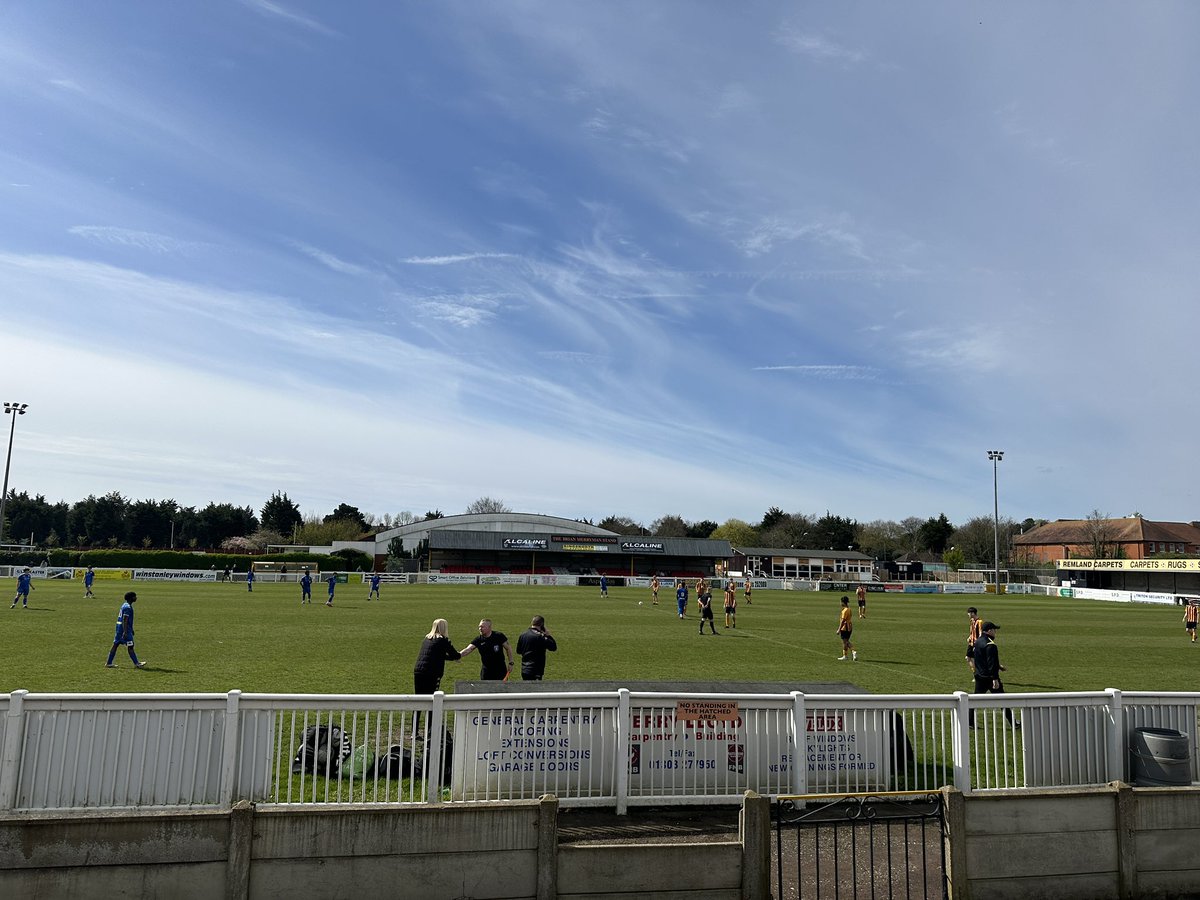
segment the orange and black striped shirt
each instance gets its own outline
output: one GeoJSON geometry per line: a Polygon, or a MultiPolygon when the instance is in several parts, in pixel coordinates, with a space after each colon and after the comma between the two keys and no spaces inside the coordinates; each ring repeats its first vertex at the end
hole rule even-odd
{"type": "Polygon", "coordinates": [[[970,622],[967,641],[969,647],[973,647],[982,633],[982,627],[983,623],[981,619],[977,618],[970,622]]]}
{"type": "Polygon", "coordinates": [[[1200,606],[1189,604],[1185,610],[1185,616],[1184,620],[1186,624],[1196,625],[1200,616],[1200,606]]]}

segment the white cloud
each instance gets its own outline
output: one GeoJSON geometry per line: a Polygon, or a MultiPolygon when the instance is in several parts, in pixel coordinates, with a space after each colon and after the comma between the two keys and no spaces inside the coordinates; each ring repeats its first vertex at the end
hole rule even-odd
{"type": "Polygon", "coordinates": [[[447,296],[427,299],[416,303],[415,307],[419,314],[426,318],[444,322],[463,328],[470,328],[488,323],[496,317],[499,303],[495,298],[476,296],[463,296],[451,297],[447,296]]]}
{"type": "Polygon", "coordinates": [[[69,233],[96,242],[149,251],[154,253],[163,254],[209,249],[211,245],[201,242],[181,240],[165,235],[113,226],[97,226],[77,225],[67,229],[69,233]]]}
{"type": "Polygon", "coordinates": [[[803,376],[824,380],[873,381],[878,379],[880,374],[879,370],[872,367],[853,365],[777,365],[754,367],[753,371],[768,371],[787,372],[803,376]]]}
{"type": "Polygon", "coordinates": [[[357,276],[369,275],[369,270],[363,267],[343,260],[334,255],[299,241],[290,242],[296,249],[330,269],[338,273],[357,276]]]}
{"type": "Polygon", "coordinates": [[[409,257],[402,260],[405,264],[418,265],[442,266],[479,260],[496,259],[505,259],[514,258],[515,254],[505,253],[468,253],[462,254],[422,257],[409,257]]]}
{"type": "Polygon", "coordinates": [[[337,32],[316,19],[288,8],[273,0],[242,0],[243,4],[263,16],[278,19],[314,32],[333,37],[337,32]]]}
{"type": "Polygon", "coordinates": [[[789,27],[780,30],[777,36],[778,42],[792,52],[819,62],[836,62],[856,65],[866,60],[866,55],[863,51],[848,48],[820,34],[800,31],[789,27]]]}

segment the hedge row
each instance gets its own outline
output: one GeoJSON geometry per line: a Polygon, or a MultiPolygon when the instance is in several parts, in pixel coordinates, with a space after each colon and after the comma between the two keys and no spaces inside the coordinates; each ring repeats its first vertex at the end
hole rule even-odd
{"type": "Polygon", "coordinates": [[[220,571],[227,567],[246,571],[252,561],[276,561],[288,563],[315,563],[322,569],[369,567],[374,561],[365,554],[357,553],[351,558],[346,554],[332,555],[305,553],[274,554],[258,556],[239,554],[109,549],[59,550],[45,551],[13,551],[0,553],[0,565],[37,566],[48,560],[50,566],[58,567],[138,568],[185,569],[207,569],[214,566],[220,571]]]}

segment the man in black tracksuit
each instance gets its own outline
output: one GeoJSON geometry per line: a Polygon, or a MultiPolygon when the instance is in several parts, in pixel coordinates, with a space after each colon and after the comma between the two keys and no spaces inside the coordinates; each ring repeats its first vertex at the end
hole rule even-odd
{"type": "MultiPolygon", "coordinates": [[[[998,647],[995,641],[995,633],[999,626],[991,622],[985,622],[982,626],[981,633],[974,645],[974,693],[979,694],[993,693],[1002,694],[1006,692],[999,674],[1007,669],[1000,662],[998,647]]],[[[1005,717],[1014,728],[1020,728],[1013,721],[1011,709],[1004,707],[1005,717]]]]}

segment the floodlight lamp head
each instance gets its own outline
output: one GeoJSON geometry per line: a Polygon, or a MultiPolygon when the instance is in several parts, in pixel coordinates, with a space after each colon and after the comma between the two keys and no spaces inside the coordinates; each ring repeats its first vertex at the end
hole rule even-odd
{"type": "Polygon", "coordinates": [[[1003,459],[1004,451],[998,450],[987,450],[988,460],[999,461],[1003,459]]]}
{"type": "Polygon", "coordinates": [[[28,407],[28,403],[5,402],[5,413],[8,414],[12,413],[18,415],[23,415],[28,407]]]}

